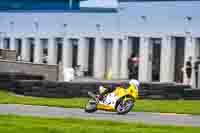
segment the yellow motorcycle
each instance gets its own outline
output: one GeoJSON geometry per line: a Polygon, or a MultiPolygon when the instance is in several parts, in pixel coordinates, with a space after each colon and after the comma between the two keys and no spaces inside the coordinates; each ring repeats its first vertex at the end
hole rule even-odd
{"type": "MultiPolygon", "coordinates": [[[[129,83],[129,84],[128,88],[118,87],[117,87],[110,93],[108,93],[104,95],[102,100],[97,99],[97,95],[93,94],[95,93],[88,92],[88,95],[93,98],[91,98],[86,105],[85,110],[85,112],[92,113],[98,110],[100,110],[116,112],[119,114],[125,114],[129,112],[134,106],[135,102],[138,97],[138,91],[139,85],[140,83],[136,80],[131,80],[129,83]]],[[[100,85],[99,90],[103,89],[102,85],[101,87],[100,85]]]]}

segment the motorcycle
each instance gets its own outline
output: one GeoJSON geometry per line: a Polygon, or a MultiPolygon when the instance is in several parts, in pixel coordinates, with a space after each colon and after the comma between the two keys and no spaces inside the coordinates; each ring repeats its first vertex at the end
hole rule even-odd
{"type": "MultiPolygon", "coordinates": [[[[117,87],[110,93],[105,94],[101,100],[97,99],[98,95],[95,94],[91,92],[88,92],[88,94],[91,98],[88,102],[85,107],[85,112],[90,113],[92,113],[98,110],[100,110],[112,112],[116,112],[119,114],[125,114],[132,110],[132,108],[133,108],[137,98],[138,98],[138,90],[139,82],[135,80],[133,80],[129,82],[129,84],[128,88],[118,87],[117,87]]],[[[99,90],[103,87],[101,86],[100,85],[99,90]]]]}

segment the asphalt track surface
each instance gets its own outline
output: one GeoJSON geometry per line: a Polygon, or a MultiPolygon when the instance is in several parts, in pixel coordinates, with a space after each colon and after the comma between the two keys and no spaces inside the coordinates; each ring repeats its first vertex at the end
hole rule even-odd
{"type": "Polygon", "coordinates": [[[5,104],[0,104],[0,114],[8,114],[26,116],[34,116],[45,117],[66,118],[78,118],[89,119],[106,120],[110,120],[118,122],[139,122],[149,124],[169,125],[184,126],[199,126],[200,128],[200,116],[181,114],[175,114],[159,113],[139,112],[131,112],[125,115],[119,115],[113,112],[110,112],[98,111],[94,113],[87,113],[82,109],[61,108],[56,107],[38,106],[25,105],[5,104]]]}

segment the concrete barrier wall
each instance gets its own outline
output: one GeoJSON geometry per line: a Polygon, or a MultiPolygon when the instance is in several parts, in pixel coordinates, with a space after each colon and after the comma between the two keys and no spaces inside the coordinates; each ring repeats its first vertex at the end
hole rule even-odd
{"type": "Polygon", "coordinates": [[[46,80],[55,81],[58,79],[58,66],[56,65],[37,64],[22,62],[10,61],[4,60],[0,60],[0,72],[18,72],[28,74],[35,75],[39,75],[44,76],[46,80]]]}

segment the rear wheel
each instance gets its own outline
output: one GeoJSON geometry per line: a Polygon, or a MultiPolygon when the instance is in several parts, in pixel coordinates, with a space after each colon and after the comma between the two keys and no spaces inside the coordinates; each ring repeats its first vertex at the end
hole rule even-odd
{"type": "Polygon", "coordinates": [[[116,106],[116,110],[118,114],[125,114],[129,112],[133,107],[134,105],[134,101],[132,99],[128,99],[124,101],[124,99],[120,99],[117,104],[116,106]]]}
{"type": "Polygon", "coordinates": [[[85,107],[85,112],[90,113],[92,113],[96,111],[97,110],[96,105],[97,107],[97,104],[95,100],[91,99],[92,100],[89,100],[85,107]]]}

